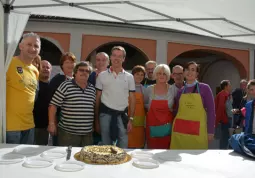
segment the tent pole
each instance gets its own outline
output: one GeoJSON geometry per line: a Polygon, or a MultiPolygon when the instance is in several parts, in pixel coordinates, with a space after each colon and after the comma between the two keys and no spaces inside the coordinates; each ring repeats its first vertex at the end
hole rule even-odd
{"type": "MultiPolygon", "coordinates": [[[[8,42],[7,44],[8,32],[8,27],[10,11],[12,10],[12,6],[10,5],[10,1],[8,0],[6,0],[6,4],[4,4],[4,34],[4,65],[5,65],[7,56],[8,42]]],[[[3,114],[3,125],[6,125],[6,110],[4,110],[6,109],[2,110],[3,114]]],[[[2,127],[5,128],[3,131],[3,143],[6,143],[6,131],[6,127],[2,127]]],[[[4,95],[3,105],[6,106],[6,98],[4,95]]],[[[13,0],[12,3],[14,2],[13,0]]],[[[6,108],[5,106],[4,108],[6,108]]]]}
{"type": "Polygon", "coordinates": [[[8,0],[6,0],[6,4],[4,4],[4,58],[5,56],[4,60],[5,59],[4,61],[6,61],[7,51],[7,45],[8,47],[7,43],[8,31],[8,27],[9,15],[12,8],[12,7],[9,3],[11,2],[8,0]]]}

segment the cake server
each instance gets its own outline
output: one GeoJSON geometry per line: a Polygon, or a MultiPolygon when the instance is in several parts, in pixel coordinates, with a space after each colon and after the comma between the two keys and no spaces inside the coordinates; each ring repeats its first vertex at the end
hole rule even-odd
{"type": "Polygon", "coordinates": [[[68,161],[70,159],[72,150],[72,146],[71,145],[69,146],[68,147],[66,151],[67,151],[66,161],[68,161]]]}

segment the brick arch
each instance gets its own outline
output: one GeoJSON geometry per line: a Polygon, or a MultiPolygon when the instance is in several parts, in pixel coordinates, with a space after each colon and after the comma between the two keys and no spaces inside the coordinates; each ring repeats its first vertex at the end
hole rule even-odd
{"type": "MultiPolygon", "coordinates": [[[[43,32],[33,32],[39,35],[41,37],[47,39],[47,40],[52,42],[54,44],[60,49],[62,53],[68,51],[69,51],[70,47],[70,34],[68,33],[59,33],[43,32]]],[[[23,33],[27,33],[29,32],[25,32],[23,33]]]]}
{"type": "MultiPolygon", "coordinates": [[[[141,53],[148,62],[149,58],[146,54],[147,53],[145,53],[135,46],[131,44],[125,42],[115,41],[111,41],[113,42],[109,42],[101,45],[96,48],[92,51],[91,50],[91,54],[90,52],[87,57],[88,57],[95,51],[96,51],[102,47],[107,45],[116,44],[116,43],[121,45],[121,44],[130,46],[141,53]]],[[[81,59],[84,60],[86,59],[81,59]]]]}
{"type": "Polygon", "coordinates": [[[108,43],[116,42],[120,42],[125,43],[134,47],[146,55],[149,60],[156,60],[156,42],[155,40],[139,39],[132,38],[116,37],[107,36],[87,35],[83,35],[82,44],[82,49],[81,60],[85,60],[94,50],[99,48],[99,47],[104,45],[108,43]]]}
{"type": "Polygon", "coordinates": [[[186,52],[193,51],[201,51],[208,52],[210,53],[219,55],[223,57],[227,60],[230,60],[235,66],[238,70],[241,78],[248,78],[249,76],[249,51],[247,50],[242,50],[223,48],[211,47],[195,45],[186,44],[172,43],[168,43],[168,63],[172,62],[176,57],[186,52]]]}

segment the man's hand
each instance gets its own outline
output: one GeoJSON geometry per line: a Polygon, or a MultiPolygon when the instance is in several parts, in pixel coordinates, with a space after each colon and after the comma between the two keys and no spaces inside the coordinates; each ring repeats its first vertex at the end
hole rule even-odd
{"type": "Polygon", "coordinates": [[[47,131],[48,129],[48,131],[52,136],[57,135],[57,129],[56,125],[52,123],[53,124],[49,124],[48,127],[47,131]]]}
{"type": "Polygon", "coordinates": [[[233,114],[237,114],[241,112],[240,111],[239,109],[233,109],[231,110],[233,114]]]}
{"type": "Polygon", "coordinates": [[[208,134],[208,142],[210,142],[214,140],[214,134],[208,134]]]}
{"type": "Polygon", "coordinates": [[[96,119],[95,124],[95,130],[99,135],[100,133],[100,126],[99,121],[100,120],[96,119]]]}
{"type": "Polygon", "coordinates": [[[133,128],[132,123],[132,122],[133,121],[129,120],[127,126],[127,131],[128,133],[132,131],[132,126],[133,128]]]}

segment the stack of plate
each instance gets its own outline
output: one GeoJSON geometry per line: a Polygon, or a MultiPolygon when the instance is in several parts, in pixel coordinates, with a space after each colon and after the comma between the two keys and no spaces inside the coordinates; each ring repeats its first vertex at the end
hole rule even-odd
{"type": "Polygon", "coordinates": [[[25,160],[25,156],[17,154],[11,153],[7,153],[9,154],[0,155],[0,164],[4,164],[5,165],[10,164],[14,164],[22,162],[25,160]]]}
{"type": "Polygon", "coordinates": [[[159,166],[159,162],[153,159],[154,154],[150,152],[144,151],[136,151],[131,154],[132,158],[134,158],[133,165],[134,166],[138,168],[145,169],[151,169],[158,168],[159,166]]]}

